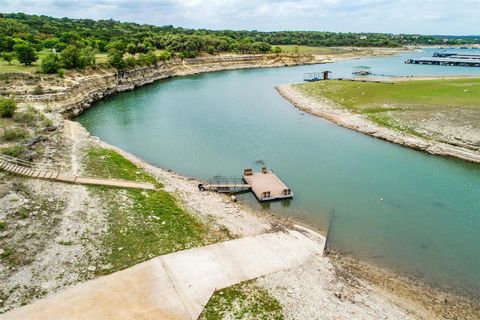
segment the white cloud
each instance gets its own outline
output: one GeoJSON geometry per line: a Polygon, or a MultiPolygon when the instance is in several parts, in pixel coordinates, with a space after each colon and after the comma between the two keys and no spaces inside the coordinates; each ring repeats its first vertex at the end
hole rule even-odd
{"type": "Polygon", "coordinates": [[[378,32],[444,34],[479,34],[480,0],[474,0],[336,0],[201,0],[147,0],[143,1],[127,0],[70,0],[21,0],[0,0],[0,12],[21,12],[78,18],[107,19],[111,18],[119,20],[161,25],[170,24],[178,26],[197,28],[227,29],[288,30],[321,30],[351,32],[378,32]]]}

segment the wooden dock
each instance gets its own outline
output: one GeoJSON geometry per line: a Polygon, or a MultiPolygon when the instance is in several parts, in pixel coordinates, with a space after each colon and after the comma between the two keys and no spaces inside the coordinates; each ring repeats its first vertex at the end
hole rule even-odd
{"type": "Polygon", "coordinates": [[[263,167],[261,171],[255,173],[250,169],[245,169],[242,178],[234,178],[216,177],[198,185],[199,190],[203,191],[207,190],[226,193],[233,193],[251,190],[259,201],[267,201],[279,199],[292,198],[293,194],[292,190],[285,185],[273,172],[265,167],[263,167]]]}
{"type": "Polygon", "coordinates": [[[428,57],[414,58],[406,60],[405,63],[410,64],[423,64],[432,65],[455,66],[476,67],[480,67],[480,55],[474,54],[466,54],[444,53],[435,53],[433,57],[428,57]]]}
{"type": "Polygon", "coordinates": [[[268,170],[264,167],[261,172],[254,173],[251,169],[245,169],[244,171],[243,180],[249,184],[253,193],[259,201],[266,201],[279,199],[292,198],[293,194],[292,190],[285,185],[272,171],[268,170]]]}

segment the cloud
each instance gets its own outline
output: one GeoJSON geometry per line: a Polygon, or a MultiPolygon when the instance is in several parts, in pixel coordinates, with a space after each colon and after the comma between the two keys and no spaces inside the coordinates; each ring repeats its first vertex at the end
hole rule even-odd
{"type": "Polygon", "coordinates": [[[0,12],[20,12],[49,15],[60,17],[107,19],[164,25],[170,24],[192,28],[268,30],[320,30],[350,32],[380,32],[403,33],[448,34],[477,34],[480,14],[480,1],[476,0],[310,0],[161,0],[96,0],[72,1],[52,0],[0,0],[0,12]]]}

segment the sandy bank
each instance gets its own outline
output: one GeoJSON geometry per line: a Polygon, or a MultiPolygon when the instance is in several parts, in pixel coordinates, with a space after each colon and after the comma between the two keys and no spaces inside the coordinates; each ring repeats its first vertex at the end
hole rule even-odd
{"type": "MultiPolygon", "coordinates": [[[[372,122],[362,115],[353,113],[345,109],[338,107],[332,102],[326,99],[322,100],[318,100],[308,96],[296,90],[290,85],[281,85],[275,88],[283,97],[299,109],[332,122],[340,126],[364,133],[374,137],[432,154],[453,157],[477,163],[480,163],[480,153],[460,147],[415,136],[410,135],[380,126],[372,122]]],[[[421,78],[425,80],[432,78],[426,77],[421,78]]]]}

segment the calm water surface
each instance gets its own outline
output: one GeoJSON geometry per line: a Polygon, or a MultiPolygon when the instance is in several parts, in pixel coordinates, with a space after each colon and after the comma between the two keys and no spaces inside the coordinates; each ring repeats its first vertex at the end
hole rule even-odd
{"type": "MultiPolygon", "coordinates": [[[[401,56],[338,62],[333,64],[270,69],[252,69],[211,73],[163,81],[106,99],[77,118],[91,133],[154,164],[187,175],[205,179],[216,175],[239,176],[246,167],[259,168],[259,159],[273,169],[295,192],[295,200],[271,203],[261,208],[278,215],[293,217],[324,231],[332,216],[331,232],[328,240],[331,247],[344,253],[402,273],[408,273],[433,284],[480,294],[480,166],[460,161],[425,154],[345,129],[299,111],[281,98],[274,89],[274,85],[302,81],[303,72],[331,70],[335,76],[350,76],[353,65],[371,65],[376,73],[405,75],[480,74],[479,68],[404,65],[406,57],[431,55],[432,51],[424,53],[409,53],[401,56]]],[[[254,206],[261,206],[247,193],[240,198],[254,206]]]]}

